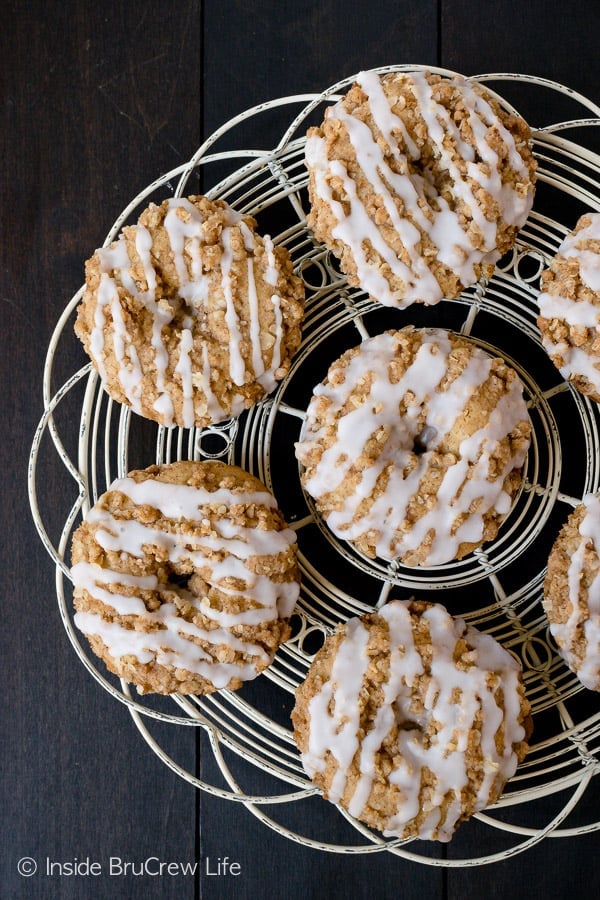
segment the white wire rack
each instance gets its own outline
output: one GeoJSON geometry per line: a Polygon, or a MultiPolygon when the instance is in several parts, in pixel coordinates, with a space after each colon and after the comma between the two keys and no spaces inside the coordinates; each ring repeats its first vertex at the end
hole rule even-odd
{"type": "MultiPolygon", "coordinates": [[[[127,706],[142,737],[165,764],[191,784],[214,795],[240,803],[269,827],[306,846],[337,853],[387,852],[433,866],[482,865],[520,853],[547,837],[563,837],[600,829],[598,820],[572,826],[565,820],[579,805],[600,766],[600,697],[584,689],[558,656],[541,607],[542,585],[549,548],[567,514],[586,492],[600,490],[599,409],[563,381],[542,350],[536,324],[536,300],[541,272],[582,211],[600,209],[600,158],[589,148],[600,135],[600,107],[562,85],[534,77],[500,73],[477,76],[491,89],[497,83],[507,92],[521,90],[572,105],[572,117],[535,129],[533,144],[540,169],[536,203],[513,251],[499,263],[491,279],[436,307],[387,311],[347,284],[328,253],[314,241],[306,226],[306,174],[303,157],[306,128],[354,81],[349,77],[320,94],[284,97],[249,110],[218,129],[185,164],[157,179],[130,202],[109,231],[106,244],[153,199],[198,192],[198,182],[211,185],[205,192],[257,217],[260,229],[288,247],[308,296],[302,344],[289,374],[276,392],[238,419],[203,430],[166,429],[145,423],[107,397],[90,365],[59,376],[63,342],[73,341],[72,322],[82,289],[67,304],[48,347],[43,386],[44,412],[34,438],[29,465],[29,496],[35,524],[54,565],[58,606],[68,637],[87,671],[116,699],[127,706]],[[303,680],[314,653],[337,622],[373,609],[392,596],[433,596],[454,612],[493,635],[521,660],[535,727],[531,751],[495,805],[461,828],[486,828],[485,851],[479,857],[458,858],[434,845],[387,840],[332,806],[332,814],[347,819],[349,839],[335,844],[286,824],[285,808],[307,798],[328,807],[303,773],[288,719],[295,688],[303,680]],[[292,635],[267,672],[238,692],[222,692],[207,697],[137,698],[126,683],[106,675],[73,628],[68,558],[71,533],[84,513],[114,478],[135,466],[184,458],[220,458],[243,466],[266,482],[298,536],[303,583],[292,635]],[[409,322],[450,327],[514,365],[524,382],[533,426],[533,438],[520,494],[496,540],[460,562],[418,570],[365,557],[330,533],[301,486],[293,451],[312,389],[338,354],[368,336],[409,322]],[[155,722],[200,728],[216,775],[208,782],[179,764],[151,732],[155,722]],[[66,477],[74,496],[69,509],[56,511],[39,488],[42,469],[66,477]],[[282,137],[271,149],[236,150],[249,125],[260,135],[265,116],[282,137]],[[556,794],[556,811],[550,821],[536,822],[535,800],[556,794]],[[246,784],[261,784],[261,792],[246,790],[246,784]]],[[[393,66],[379,71],[414,70],[418,66],[393,66]]]]}

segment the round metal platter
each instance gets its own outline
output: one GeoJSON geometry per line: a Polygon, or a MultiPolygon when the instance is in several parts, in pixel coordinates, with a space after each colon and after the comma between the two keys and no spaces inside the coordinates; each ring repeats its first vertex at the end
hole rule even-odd
{"type": "MultiPolygon", "coordinates": [[[[458,300],[406,311],[385,309],[348,284],[327,251],[314,240],[306,225],[307,200],[304,149],[306,129],[355,79],[347,79],[321,93],[282,98],[247,111],[215,132],[187,163],[157,179],[128,204],[107,235],[106,244],[152,200],[198,192],[223,199],[257,219],[259,228],[287,247],[306,286],[307,302],[302,344],[289,373],[276,392],[237,419],[202,430],[167,429],[144,422],[110,400],[88,364],[76,372],[57,375],[62,341],[73,341],[72,324],[81,289],[66,306],[48,349],[43,385],[45,410],[34,439],[29,466],[30,503],[37,530],[55,564],[58,605],[69,639],[88,672],[116,699],[126,704],[141,735],[165,763],[196,787],[242,804],[267,825],[294,841],[324,850],[343,853],[390,852],[425,864],[441,866],[480,865],[522,852],[547,836],[570,835],[600,828],[600,821],[566,828],[565,818],[577,807],[600,764],[600,700],[585,689],[557,654],[540,602],[548,552],[563,520],[585,493],[600,490],[599,408],[563,381],[542,348],[536,322],[540,275],[581,212],[600,209],[600,158],[588,147],[599,135],[600,109],[564,86],[529,76],[494,74],[476,77],[500,96],[516,87],[568,101],[574,108],[573,118],[533,130],[533,146],[539,165],[536,202],[513,251],[500,261],[491,279],[465,291],[458,300]],[[348,820],[349,841],[335,844],[286,824],[285,808],[301,800],[324,803],[303,772],[289,720],[295,688],[304,678],[314,654],[337,623],[369,611],[393,597],[432,598],[496,638],[520,660],[535,723],[531,749],[499,801],[465,827],[492,829],[491,850],[474,859],[436,855],[436,846],[386,839],[332,806],[332,813],[348,820]],[[71,533],[89,507],[114,479],[132,469],[136,466],[185,458],[219,458],[253,471],[273,491],[290,526],[297,531],[303,590],[293,620],[293,635],[259,679],[234,693],[225,691],[205,697],[176,696],[171,699],[133,696],[128,685],[110,677],[82,643],[72,623],[68,556],[71,533]],[[340,353],[372,335],[410,323],[450,328],[514,366],[523,381],[534,431],[522,487],[496,540],[460,561],[437,567],[413,568],[366,557],[332,534],[301,485],[294,450],[311,392],[340,353]],[[177,729],[188,725],[200,728],[216,774],[210,781],[180,766],[152,731],[156,721],[177,729]],[[57,513],[39,494],[40,467],[58,467],[73,486],[73,506],[57,513]],[[280,141],[267,150],[237,150],[245,128],[267,118],[279,128],[280,141]],[[552,821],[531,824],[535,799],[552,794],[559,798],[552,821]]],[[[381,68],[381,72],[416,69],[413,65],[381,68]]]]}

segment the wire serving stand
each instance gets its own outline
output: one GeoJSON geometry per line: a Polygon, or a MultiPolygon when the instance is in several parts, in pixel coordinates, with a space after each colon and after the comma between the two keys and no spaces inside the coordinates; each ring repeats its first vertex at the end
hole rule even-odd
{"type": "MultiPolygon", "coordinates": [[[[314,240],[306,225],[307,194],[304,149],[306,130],[355,80],[349,77],[321,93],[283,97],[247,110],[212,133],[189,161],[152,182],[126,206],[109,231],[105,245],[152,200],[198,192],[197,183],[212,185],[202,192],[255,216],[260,229],[287,247],[307,290],[307,304],[302,343],[289,373],[275,392],[238,418],[206,429],[168,429],[147,423],[108,398],[90,364],[58,378],[63,342],[73,341],[72,323],[83,288],[70,300],[58,322],[48,348],[43,381],[44,411],[34,437],[29,464],[29,499],[36,528],[54,564],[58,606],[68,637],[85,668],[109,694],[125,705],[144,740],[167,766],[194,786],[220,798],[241,803],[264,824],[301,845],[336,853],[388,852],[424,864],[449,867],[487,864],[519,854],[547,837],[573,836],[600,829],[600,821],[568,823],[600,769],[600,696],[583,688],[558,655],[540,603],[547,555],[560,525],[585,493],[600,490],[599,410],[561,378],[542,348],[536,322],[540,275],[581,212],[600,209],[600,157],[590,147],[600,135],[600,106],[558,83],[530,76],[494,72],[474,77],[491,90],[523,90],[573,105],[574,116],[533,130],[533,148],[538,161],[538,187],[534,207],[512,251],[499,262],[491,279],[465,291],[459,299],[403,311],[386,309],[346,282],[329,253],[314,240]],[[485,828],[484,853],[460,858],[437,844],[386,839],[321,798],[302,770],[289,719],[295,687],[303,680],[315,652],[337,623],[372,610],[391,597],[430,596],[496,638],[520,660],[535,724],[530,752],[495,804],[458,829],[485,828]],[[297,532],[302,578],[301,596],[292,620],[293,632],[267,671],[237,692],[222,691],[209,696],[136,697],[127,683],[108,675],[82,642],[73,624],[68,560],[71,534],[85,513],[112,481],[132,469],[132,447],[143,446],[146,465],[184,458],[217,458],[240,465],[260,477],[275,495],[288,523],[297,532]],[[432,568],[413,568],[366,557],[331,533],[301,486],[293,449],[311,393],[333,359],[368,336],[410,323],[451,328],[490,352],[503,356],[522,378],[534,430],[521,490],[496,540],[460,561],[432,568]],[[210,757],[210,780],[181,766],[153,733],[156,723],[201,734],[210,757]],[[345,819],[343,841],[298,832],[283,811],[306,799],[316,803],[314,822],[324,813],[345,819]],[[55,472],[57,459],[73,493],[70,509],[54,511],[39,490],[41,466],[55,472]],[[281,136],[272,149],[237,149],[248,125],[261,135],[265,116],[281,136]],[[557,810],[548,822],[532,814],[536,799],[556,795],[557,810]]],[[[421,66],[388,66],[378,72],[421,70],[421,66]]],[[[497,95],[504,108],[514,109],[505,97],[497,95]]],[[[449,70],[426,67],[447,77],[449,70]]]]}

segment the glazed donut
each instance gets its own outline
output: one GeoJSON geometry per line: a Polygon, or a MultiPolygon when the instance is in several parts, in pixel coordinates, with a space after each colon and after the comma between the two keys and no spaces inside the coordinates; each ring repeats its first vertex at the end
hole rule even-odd
{"type": "Polygon", "coordinates": [[[542,288],[538,297],[539,315],[537,322],[541,333],[543,346],[565,379],[569,379],[576,389],[596,402],[600,402],[600,213],[589,213],[580,218],[575,228],[560,245],[548,268],[542,274],[542,288]]]}
{"type": "Polygon", "coordinates": [[[86,264],[86,289],[78,309],[75,329],[112,399],[130,406],[136,413],[166,426],[201,427],[233,418],[275,388],[278,381],[285,376],[300,341],[304,294],[303,282],[293,274],[288,250],[255,233],[256,222],[250,216],[242,216],[223,201],[194,196],[180,199],[173,198],[145,209],[136,225],[125,227],[117,240],[108,247],[97,250],[86,264]]]}
{"type": "Polygon", "coordinates": [[[549,557],[547,572],[544,583],[544,606],[550,625],[550,631],[556,642],[562,657],[584,686],[591,690],[600,691],[600,494],[587,494],[569,516],[554,544],[549,557]]]}
{"type": "Polygon", "coordinates": [[[327,109],[321,126],[308,130],[305,155],[309,176],[310,211],[307,220],[317,238],[338,257],[350,284],[358,286],[384,305],[403,308],[414,302],[430,304],[458,296],[464,288],[491,274],[496,261],[511,247],[533,204],[536,164],[529,144],[531,133],[523,119],[504,110],[485,88],[460,76],[447,77],[421,72],[390,73],[384,76],[370,71],[360,73],[347,95],[327,109]]]}
{"type": "Polygon", "coordinates": [[[372,337],[348,351],[332,364],[324,382],[314,389],[296,449],[303,484],[334,535],[352,542],[365,556],[401,560],[405,565],[439,565],[462,556],[495,537],[519,486],[531,430],[521,382],[514,370],[458,335],[439,329],[417,329],[411,326],[372,337]]]}
{"type": "Polygon", "coordinates": [[[454,618],[439,604],[393,600],[376,612],[338,626],[314,658],[305,680],[297,690],[292,722],[305,771],[328,799],[387,836],[449,841],[460,822],[495,801],[527,752],[527,739],[531,724],[518,662],[493,638],[454,618]]]}
{"type": "Polygon", "coordinates": [[[234,690],[269,666],[279,645],[290,636],[289,620],[300,590],[295,533],[286,527],[272,495],[258,479],[235,466],[213,461],[202,462],[182,461],[135,471],[114,481],[91,509],[73,536],[71,574],[74,586],[75,624],[87,637],[91,647],[113,673],[135,684],[140,692],[205,694],[223,688],[234,690]]]}

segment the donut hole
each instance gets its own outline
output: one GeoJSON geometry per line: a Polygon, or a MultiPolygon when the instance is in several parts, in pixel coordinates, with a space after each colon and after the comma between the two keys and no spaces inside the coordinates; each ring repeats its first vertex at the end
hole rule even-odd
{"type": "Polygon", "coordinates": [[[431,449],[438,433],[436,428],[426,424],[415,436],[413,440],[413,445],[412,449],[416,456],[421,455],[431,449]]]}
{"type": "Polygon", "coordinates": [[[398,696],[391,705],[396,725],[399,732],[406,732],[415,731],[419,732],[423,731],[423,725],[414,716],[407,707],[408,698],[402,696],[398,696]]]}
{"type": "Polygon", "coordinates": [[[190,584],[191,574],[173,571],[168,573],[168,586],[178,591],[186,590],[190,590],[190,584]]]}
{"type": "Polygon", "coordinates": [[[400,719],[402,720],[397,720],[397,726],[399,731],[409,732],[410,731],[421,731],[419,724],[415,721],[404,719],[400,719]]]}
{"type": "Polygon", "coordinates": [[[159,580],[163,588],[178,596],[182,601],[205,597],[210,588],[197,572],[188,563],[182,562],[177,563],[170,561],[166,563],[162,562],[159,580]]]}

